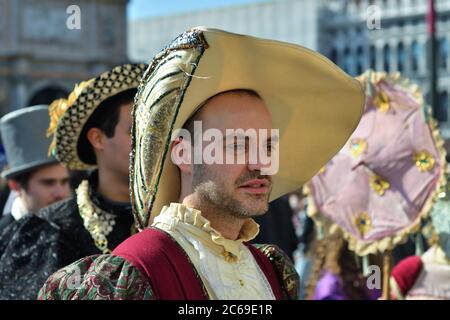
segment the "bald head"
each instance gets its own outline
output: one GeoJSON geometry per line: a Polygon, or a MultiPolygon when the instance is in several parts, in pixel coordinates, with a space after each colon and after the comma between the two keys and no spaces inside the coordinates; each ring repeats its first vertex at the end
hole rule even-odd
{"type": "Polygon", "coordinates": [[[186,121],[184,127],[194,138],[192,142],[198,137],[194,137],[194,121],[202,121],[203,130],[214,128],[221,130],[225,135],[225,129],[235,129],[240,128],[244,129],[251,128],[259,128],[258,121],[262,121],[271,127],[272,123],[270,114],[263,100],[256,92],[249,90],[232,90],[215,95],[202,103],[197,112],[186,121]]]}

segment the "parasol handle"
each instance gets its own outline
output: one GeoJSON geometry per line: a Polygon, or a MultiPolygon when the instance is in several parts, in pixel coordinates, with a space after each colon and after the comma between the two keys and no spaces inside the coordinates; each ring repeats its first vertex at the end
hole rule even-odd
{"type": "Polygon", "coordinates": [[[392,265],[392,250],[388,250],[384,252],[383,259],[383,284],[382,299],[385,300],[390,300],[391,297],[390,292],[390,277],[392,265]]]}

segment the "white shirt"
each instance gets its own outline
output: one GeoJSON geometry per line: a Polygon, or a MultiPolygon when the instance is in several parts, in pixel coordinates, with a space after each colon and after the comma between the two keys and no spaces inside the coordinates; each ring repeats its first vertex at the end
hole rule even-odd
{"type": "Polygon", "coordinates": [[[18,221],[29,213],[21,197],[17,196],[12,203],[11,214],[16,221],[18,221]]]}
{"type": "Polygon", "coordinates": [[[259,225],[252,219],[248,219],[244,224],[237,240],[226,239],[217,231],[210,226],[210,222],[202,216],[200,211],[177,203],[172,204],[163,208],[160,215],[155,218],[152,225],[169,233],[181,246],[186,252],[201,277],[211,299],[236,300],[246,299],[251,300],[274,300],[275,297],[268,281],[250,251],[242,242],[252,240],[259,233],[259,225]]]}

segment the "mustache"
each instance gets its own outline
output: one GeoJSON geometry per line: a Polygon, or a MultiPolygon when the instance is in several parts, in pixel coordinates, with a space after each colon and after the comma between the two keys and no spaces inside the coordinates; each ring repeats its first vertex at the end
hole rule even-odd
{"type": "Polygon", "coordinates": [[[257,172],[251,172],[247,173],[238,178],[235,183],[237,187],[238,186],[239,186],[250,180],[255,179],[266,179],[269,183],[271,187],[272,183],[272,177],[269,175],[262,175],[261,173],[257,172]]]}

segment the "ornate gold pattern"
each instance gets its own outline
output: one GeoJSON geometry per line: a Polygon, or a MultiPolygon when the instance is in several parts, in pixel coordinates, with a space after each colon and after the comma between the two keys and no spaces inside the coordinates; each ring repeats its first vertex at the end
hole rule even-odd
{"type": "MultiPolygon", "coordinates": [[[[83,161],[78,153],[78,144],[82,130],[90,117],[101,103],[108,98],[129,89],[137,88],[142,77],[142,74],[147,66],[143,64],[123,64],[115,67],[111,70],[103,73],[96,78],[79,84],[69,96],[65,108],[65,112],[62,112],[64,109],[58,111],[55,115],[60,114],[60,118],[57,122],[54,138],[56,141],[54,152],[56,158],[70,169],[77,170],[88,170],[96,167],[96,161],[87,163],[83,161]]],[[[83,149],[83,159],[86,154],[93,151],[83,149]]]]}
{"type": "MultiPolygon", "coordinates": [[[[56,131],[59,122],[62,117],[67,110],[75,101],[80,94],[94,79],[91,79],[75,85],[74,89],[69,95],[68,99],[58,99],[52,102],[49,107],[49,111],[50,123],[46,133],[47,137],[53,136],[56,131]]],[[[49,148],[48,154],[49,156],[55,153],[56,143],[56,138],[54,135],[52,142],[49,148]]]]}
{"type": "Polygon", "coordinates": [[[84,180],[79,186],[76,191],[77,197],[77,202],[79,209],[80,215],[83,219],[84,227],[88,230],[92,237],[97,248],[101,250],[104,254],[111,253],[111,251],[108,247],[108,242],[107,237],[111,232],[115,224],[115,216],[97,207],[91,200],[89,196],[89,185],[87,180],[84,180]]]}
{"type": "MultiPolygon", "coordinates": [[[[191,74],[195,74],[195,69],[203,53],[203,45],[196,46],[194,42],[191,50],[176,52],[176,46],[164,54],[155,58],[149,71],[158,64],[161,71],[152,77],[148,74],[144,75],[136,96],[133,111],[132,142],[132,150],[130,158],[130,174],[131,198],[133,206],[133,212],[139,230],[142,230],[148,226],[159,185],[159,181],[163,168],[163,164],[168,153],[171,134],[179,109],[183,100],[183,95],[191,80],[191,74]],[[184,73],[180,71],[180,66],[183,66],[184,73]]],[[[153,211],[153,215],[159,214],[153,211]]]]}

